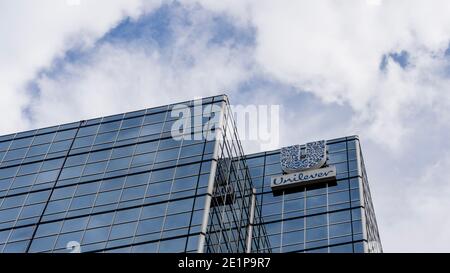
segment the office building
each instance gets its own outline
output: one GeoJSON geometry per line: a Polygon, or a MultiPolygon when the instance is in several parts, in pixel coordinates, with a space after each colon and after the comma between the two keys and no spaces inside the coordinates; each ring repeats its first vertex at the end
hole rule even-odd
{"type": "Polygon", "coordinates": [[[0,252],[45,252],[49,253],[72,252],[210,252],[214,253],[271,252],[382,252],[358,137],[349,137],[326,141],[328,159],[320,169],[335,165],[336,173],[333,179],[305,185],[294,185],[282,190],[271,187],[271,177],[284,174],[280,162],[280,150],[249,155],[244,155],[227,96],[222,95],[196,100],[12,134],[0,137],[0,252]]]}

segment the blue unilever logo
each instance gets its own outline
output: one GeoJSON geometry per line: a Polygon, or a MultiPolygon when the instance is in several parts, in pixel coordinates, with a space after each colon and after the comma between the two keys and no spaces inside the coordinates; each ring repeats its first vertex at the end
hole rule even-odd
{"type": "Polygon", "coordinates": [[[300,145],[295,145],[282,148],[280,156],[281,166],[282,170],[286,173],[291,173],[314,169],[321,168],[325,163],[327,158],[326,143],[325,139],[320,141],[318,141],[307,143],[305,148],[306,149],[302,150],[300,145]]]}

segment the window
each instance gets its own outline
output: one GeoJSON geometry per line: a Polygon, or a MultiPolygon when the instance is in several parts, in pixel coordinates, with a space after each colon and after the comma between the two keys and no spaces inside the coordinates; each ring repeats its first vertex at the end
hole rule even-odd
{"type": "Polygon", "coordinates": [[[296,244],[304,242],[304,231],[302,230],[300,231],[291,232],[285,233],[283,235],[283,244],[285,245],[296,244]]]}
{"type": "Polygon", "coordinates": [[[8,168],[0,169],[0,177],[2,178],[6,178],[15,176],[19,168],[20,167],[10,167],[12,168],[8,168]]]}
{"type": "Polygon", "coordinates": [[[342,224],[330,225],[329,228],[330,237],[334,237],[346,235],[351,234],[352,230],[352,228],[351,223],[344,223],[342,224]]]}
{"type": "Polygon", "coordinates": [[[342,162],[347,161],[347,154],[344,150],[343,152],[333,153],[329,154],[328,157],[328,162],[329,164],[333,164],[342,162]]]}
{"type": "Polygon", "coordinates": [[[327,227],[318,227],[320,228],[315,228],[307,229],[306,232],[306,237],[307,241],[322,239],[328,238],[327,237],[327,227]]]}
{"type": "Polygon", "coordinates": [[[6,190],[9,189],[10,185],[12,184],[13,178],[8,178],[10,179],[4,179],[0,180],[0,191],[6,190]]]}
{"type": "Polygon", "coordinates": [[[181,143],[181,140],[179,140],[172,138],[168,138],[160,140],[159,147],[160,151],[162,149],[174,148],[175,147],[180,147],[181,143]]]}
{"type": "Polygon", "coordinates": [[[77,197],[73,198],[70,208],[72,210],[78,209],[91,207],[93,204],[96,196],[94,195],[86,195],[88,196],[77,197]]]}
{"type": "Polygon", "coordinates": [[[175,148],[175,149],[164,150],[162,151],[158,151],[155,162],[161,162],[170,160],[174,160],[178,158],[179,148],[175,148]]]}
{"type": "Polygon", "coordinates": [[[100,191],[105,191],[110,190],[121,189],[123,186],[125,181],[125,177],[120,177],[118,178],[110,179],[102,181],[101,188],[100,186],[100,191]]]}
{"type": "Polygon", "coordinates": [[[281,242],[281,235],[279,234],[275,234],[277,235],[273,235],[267,236],[270,243],[271,248],[276,247],[280,246],[281,242]]]}
{"type": "Polygon", "coordinates": [[[145,244],[137,245],[133,246],[132,251],[134,253],[156,253],[157,249],[158,243],[149,243],[145,244]]]}
{"type": "Polygon", "coordinates": [[[96,134],[97,131],[99,127],[99,125],[91,125],[93,126],[81,127],[79,130],[77,134],[77,137],[89,136],[90,135],[96,134]]]}
{"type": "Polygon", "coordinates": [[[146,153],[148,154],[143,154],[134,156],[131,165],[132,167],[137,166],[149,164],[153,164],[155,156],[155,153],[146,153]]]}
{"type": "Polygon", "coordinates": [[[262,215],[265,216],[274,214],[278,214],[281,212],[282,204],[281,202],[277,202],[279,203],[268,204],[263,206],[262,209],[262,215]]]}
{"type": "Polygon", "coordinates": [[[166,219],[164,229],[170,229],[184,227],[189,226],[189,224],[191,213],[189,212],[187,213],[183,213],[174,215],[170,215],[166,217],[166,219]]]}
{"type": "Polygon", "coordinates": [[[123,130],[120,131],[118,136],[117,141],[125,140],[126,139],[135,138],[139,136],[140,127],[136,127],[136,128],[127,129],[123,130]]]}
{"type": "Polygon", "coordinates": [[[39,145],[30,147],[29,151],[28,149],[27,157],[31,157],[35,156],[42,155],[46,154],[49,149],[50,145],[51,144],[42,144],[44,145],[39,145]]]}
{"type": "Polygon", "coordinates": [[[94,144],[100,144],[104,143],[113,142],[115,141],[118,134],[118,132],[116,131],[112,132],[111,132],[100,134],[98,134],[95,140],[94,144]]]}
{"type": "Polygon", "coordinates": [[[83,195],[96,193],[100,185],[100,182],[90,182],[92,183],[87,183],[78,185],[75,196],[79,196],[83,195]]]}
{"type": "Polygon", "coordinates": [[[2,204],[1,205],[1,209],[11,208],[13,207],[22,206],[25,201],[26,195],[20,195],[18,196],[8,197],[4,199],[2,204]]]}
{"type": "Polygon", "coordinates": [[[161,218],[156,218],[140,221],[138,225],[136,235],[140,235],[149,233],[158,232],[161,230],[163,222],[163,217],[159,217],[161,218]]]}
{"type": "Polygon", "coordinates": [[[264,171],[264,167],[254,167],[249,169],[251,177],[254,178],[252,177],[257,177],[262,176],[264,171]]]}
{"type": "Polygon", "coordinates": [[[122,128],[127,128],[139,126],[141,125],[143,121],[143,117],[142,116],[140,117],[132,118],[123,120],[122,124],[122,128]]]}
{"type": "Polygon", "coordinates": [[[88,163],[90,163],[94,162],[107,160],[110,156],[111,152],[111,150],[105,150],[101,151],[95,152],[90,153],[88,163]]]}
{"type": "Polygon", "coordinates": [[[158,147],[158,141],[154,141],[152,142],[142,143],[137,145],[136,150],[136,154],[152,152],[156,151],[158,147]]]}
{"type": "Polygon", "coordinates": [[[65,166],[71,166],[82,165],[86,163],[87,158],[88,154],[80,154],[82,155],[77,155],[68,157],[65,163],[65,166]]]}
{"type": "Polygon", "coordinates": [[[19,207],[17,208],[15,208],[3,210],[2,211],[0,214],[0,222],[6,222],[16,220],[20,212],[21,208],[19,207]]]}
{"type": "Polygon", "coordinates": [[[24,219],[32,217],[36,217],[41,215],[44,209],[45,205],[44,203],[40,203],[42,204],[37,204],[23,207],[22,211],[20,215],[19,219],[24,219]]]}
{"type": "Polygon", "coordinates": [[[326,206],[327,204],[326,195],[321,195],[317,196],[308,196],[306,200],[307,209],[308,208],[310,208],[322,206],[326,206]]]}
{"type": "Polygon", "coordinates": [[[198,176],[190,176],[192,177],[188,177],[177,179],[175,180],[173,186],[173,191],[179,191],[183,190],[192,189],[196,187],[197,181],[198,176]]]}
{"type": "Polygon", "coordinates": [[[52,236],[50,237],[49,237],[33,239],[32,243],[30,247],[30,252],[34,253],[39,252],[43,252],[47,251],[52,250],[56,240],[56,236],[52,236]]]}
{"type": "Polygon", "coordinates": [[[347,191],[341,191],[343,192],[331,193],[329,194],[328,199],[329,204],[335,204],[339,203],[348,202],[350,201],[349,192],[347,191]]]}
{"type": "Polygon", "coordinates": [[[35,228],[35,226],[31,226],[29,227],[14,229],[11,234],[9,240],[9,242],[15,241],[19,241],[31,238],[35,228]]]}
{"type": "Polygon", "coordinates": [[[337,142],[339,143],[327,144],[327,148],[330,153],[332,152],[344,150],[346,149],[346,142],[337,142]]]}
{"type": "Polygon", "coordinates": [[[38,203],[42,202],[47,201],[50,194],[50,191],[42,191],[38,192],[32,193],[29,194],[25,203],[26,205],[38,203]]]}
{"type": "Polygon", "coordinates": [[[100,162],[96,163],[87,164],[83,172],[83,176],[93,175],[94,174],[103,173],[105,170],[107,163],[105,160],[104,162],[100,162]]]}
{"type": "Polygon", "coordinates": [[[161,112],[163,113],[159,113],[150,115],[146,115],[144,119],[144,124],[148,124],[155,123],[163,122],[165,118],[166,114],[166,112],[161,112]]]}
{"type": "Polygon", "coordinates": [[[264,164],[264,157],[258,157],[254,158],[250,158],[246,160],[248,166],[250,167],[262,165],[264,164]]]}
{"type": "Polygon", "coordinates": [[[351,220],[350,211],[346,210],[347,211],[343,211],[331,213],[329,215],[329,219],[330,223],[337,223],[341,222],[350,221],[351,220]]]}
{"type": "Polygon", "coordinates": [[[356,221],[352,222],[353,233],[355,234],[363,232],[362,231],[362,225],[361,220],[356,221]]]}
{"type": "Polygon", "coordinates": [[[73,149],[78,148],[89,146],[91,146],[93,143],[95,138],[94,134],[93,136],[89,136],[85,137],[76,138],[73,144],[73,149]]]}
{"type": "Polygon", "coordinates": [[[186,176],[197,175],[199,172],[200,165],[198,162],[197,164],[193,164],[182,166],[177,167],[176,172],[175,178],[183,177],[186,176]]]}
{"type": "Polygon", "coordinates": [[[345,163],[334,164],[335,167],[336,165],[336,170],[337,174],[344,173],[348,171],[348,166],[347,162],[343,162],[345,163]]]}
{"type": "Polygon", "coordinates": [[[54,190],[52,194],[51,200],[55,200],[60,199],[72,197],[75,191],[76,187],[77,186],[69,186],[71,187],[66,187],[54,189],[54,190]]]}
{"type": "Polygon", "coordinates": [[[330,247],[330,253],[353,253],[353,248],[352,244],[345,244],[343,245],[342,245],[330,247]]]}
{"type": "Polygon", "coordinates": [[[149,180],[150,173],[141,173],[143,174],[131,175],[130,175],[126,178],[125,187],[135,186],[140,185],[147,184],[147,183],[149,180]]]}
{"type": "Polygon", "coordinates": [[[143,207],[142,214],[142,219],[155,217],[164,215],[167,205],[167,203],[163,203],[159,204],[150,206],[143,207]]]}
{"type": "Polygon", "coordinates": [[[299,219],[295,219],[286,221],[283,222],[283,229],[286,233],[286,231],[290,231],[304,229],[304,219],[302,218],[297,218],[299,219]]]}
{"type": "Polygon", "coordinates": [[[167,213],[168,214],[173,214],[187,211],[191,211],[193,206],[194,199],[192,198],[188,198],[190,199],[186,199],[175,201],[170,202],[168,206],[167,213]]]}
{"type": "Polygon", "coordinates": [[[267,165],[265,168],[265,175],[281,174],[279,173],[281,173],[281,169],[280,164],[273,164],[271,165],[267,165]]]}
{"type": "Polygon", "coordinates": [[[72,232],[76,231],[83,230],[85,229],[88,222],[89,217],[80,217],[82,218],[77,218],[66,220],[64,222],[61,232],[65,233],[66,232],[72,232]]]}
{"type": "Polygon", "coordinates": [[[166,180],[171,179],[173,178],[174,170],[176,169],[172,168],[167,169],[161,170],[160,170],[152,172],[151,175],[151,182],[157,182],[166,180]]]}
{"type": "Polygon", "coordinates": [[[37,172],[41,167],[42,163],[43,162],[36,162],[38,163],[26,164],[21,166],[17,175],[21,175],[33,173],[37,172]]]}
{"type": "Polygon", "coordinates": [[[104,214],[92,215],[90,218],[88,228],[95,228],[103,226],[108,226],[112,224],[114,213],[108,213],[104,214]]]}
{"type": "Polygon", "coordinates": [[[52,170],[61,168],[64,161],[62,160],[64,160],[62,157],[61,159],[57,159],[49,160],[44,161],[43,164],[41,168],[41,172],[44,171],[52,170]]]}
{"type": "Polygon", "coordinates": [[[129,166],[131,161],[131,157],[127,157],[123,158],[110,160],[108,166],[106,170],[108,172],[117,170],[122,169],[127,169],[129,166]]]}
{"type": "Polygon", "coordinates": [[[159,253],[172,253],[181,252],[185,250],[186,238],[185,236],[184,238],[182,238],[170,240],[161,241],[159,247],[159,253]]]}
{"type": "Polygon", "coordinates": [[[10,145],[11,141],[8,141],[4,142],[0,142],[0,151],[6,151],[10,145]]]}
{"type": "Polygon", "coordinates": [[[110,122],[101,124],[99,129],[98,132],[99,133],[112,131],[120,129],[119,128],[121,123],[120,119],[119,121],[110,122]]]}
{"type": "Polygon", "coordinates": [[[49,133],[51,134],[47,134],[35,136],[34,140],[33,141],[33,145],[38,145],[42,144],[49,143],[53,140],[53,137],[57,134],[55,133],[49,133]]]}
{"type": "Polygon", "coordinates": [[[286,214],[286,212],[302,210],[304,209],[304,200],[302,197],[301,199],[287,200],[285,202],[284,207],[284,211],[286,214]]]}
{"type": "Polygon", "coordinates": [[[280,154],[278,153],[279,154],[275,154],[266,156],[266,165],[270,164],[279,163],[280,161],[280,154]]]}
{"type": "Polygon", "coordinates": [[[33,137],[29,137],[31,138],[27,138],[17,139],[13,141],[9,148],[10,150],[12,149],[16,149],[30,146],[33,140],[33,137]]]}
{"type": "Polygon", "coordinates": [[[65,141],[53,142],[48,152],[51,153],[59,152],[61,151],[65,151],[69,149],[72,141],[71,140],[67,140],[65,141]]]}
{"type": "Polygon", "coordinates": [[[323,225],[326,225],[327,223],[327,215],[325,214],[321,214],[323,215],[310,216],[306,218],[306,225],[308,228],[311,227],[323,225]]]}
{"type": "Polygon", "coordinates": [[[23,242],[9,243],[4,247],[3,253],[22,253],[26,251],[29,241],[21,241],[23,242]]]}
{"type": "Polygon", "coordinates": [[[74,167],[64,168],[61,172],[60,179],[66,179],[70,178],[79,177],[80,176],[84,166],[78,166],[74,167]]]}
{"type": "Polygon", "coordinates": [[[58,234],[59,233],[63,222],[61,221],[57,221],[59,222],[55,222],[44,224],[40,224],[36,232],[36,237],[42,237],[50,235],[58,234]]]}
{"type": "Polygon", "coordinates": [[[11,150],[7,152],[3,160],[6,161],[8,161],[18,159],[22,159],[25,155],[27,152],[28,148],[23,148],[21,149],[11,150]]]}
{"type": "Polygon", "coordinates": [[[45,211],[45,214],[48,214],[60,212],[64,212],[69,208],[70,200],[71,199],[62,199],[64,200],[53,201],[49,202],[47,207],[45,211]]]}
{"type": "Polygon", "coordinates": [[[12,186],[10,187],[12,188],[16,188],[20,187],[29,186],[33,184],[35,179],[37,176],[37,174],[30,174],[32,175],[28,175],[17,177],[16,177],[12,186]]]}
{"type": "Polygon", "coordinates": [[[68,139],[74,138],[76,133],[77,129],[73,129],[64,131],[57,132],[57,133],[53,141],[67,140],[68,139]]]}
{"type": "Polygon", "coordinates": [[[104,228],[100,228],[89,230],[86,231],[83,238],[83,244],[88,244],[95,243],[107,240],[110,228],[111,227],[102,227],[104,228]]]}
{"type": "Polygon", "coordinates": [[[114,221],[115,224],[127,222],[136,221],[139,219],[140,211],[141,213],[141,208],[135,208],[133,209],[132,209],[117,211],[114,221]]]}
{"type": "Polygon", "coordinates": [[[133,236],[137,225],[137,222],[131,222],[133,223],[128,223],[124,224],[116,225],[112,227],[111,232],[109,239],[112,240],[116,239],[129,237],[133,236]]]}
{"type": "Polygon", "coordinates": [[[192,145],[188,146],[184,146],[181,148],[180,157],[188,157],[196,155],[199,155],[203,153],[204,144],[202,143],[200,144],[192,145]]]}
{"type": "Polygon", "coordinates": [[[165,194],[169,193],[171,188],[172,182],[170,181],[166,181],[168,182],[153,183],[149,185],[147,191],[146,196],[153,196],[165,194]]]}
{"type": "Polygon", "coordinates": [[[55,246],[55,249],[60,249],[64,248],[65,249],[67,245],[70,241],[75,241],[80,242],[83,234],[82,230],[78,232],[76,232],[64,234],[59,235],[57,242],[55,246]]]}
{"type": "Polygon", "coordinates": [[[351,213],[352,217],[353,220],[357,220],[361,219],[361,209],[359,208],[355,208],[357,209],[352,209],[351,213]]]}
{"type": "Polygon", "coordinates": [[[121,201],[133,200],[134,199],[143,198],[145,193],[145,189],[146,187],[145,185],[137,187],[129,188],[124,189],[122,194],[121,201]]]}
{"type": "Polygon", "coordinates": [[[98,206],[108,204],[117,203],[120,197],[121,191],[122,190],[117,190],[113,191],[105,192],[98,194],[97,199],[95,205],[98,206]]]}

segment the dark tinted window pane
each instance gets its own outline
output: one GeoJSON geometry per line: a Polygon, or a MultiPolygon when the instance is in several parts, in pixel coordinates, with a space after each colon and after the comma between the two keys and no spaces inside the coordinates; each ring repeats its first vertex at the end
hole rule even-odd
{"type": "Polygon", "coordinates": [[[85,229],[88,222],[89,217],[80,217],[82,218],[77,218],[66,220],[64,222],[61,232],[71,232],[75,231],[84,230],[85,229]]]}
{"type": "Polygon", "coordinates": [[[113,122],[105,123],[101,124],[100,128],[99,129],[98,133],[107,132],[117,130],[119,129],[121,122],[122,121],[115,121],[113,122]]]}
{"type": "Polygon", "coordinates": [[[99,242],[104,241],[108,238],[108,234],[110,229],[110,227],[102,227],[104,228],[100,228],[89,230],[86,231],[83,238],[83,244],[87,244],[99,242]]]}
{"type": "Polygon", "coordinates": [[[113,220],[114,214],[115,213],[107,213],[105,214],[100,214],[91,216],[89,223],[88,228],[94,228],[104,226],[111,225],[113,220]]]}
{"type": "Polygon", "coordinates": [[[162,241],[160,242],[159,251],[159,253],[174,253],[181,252],[185,250],[186,238],[182,238],[178,239],[168,240],[162,241]]]}
{"type": "Polygon", "coordinates": [[[135,127],[137,128],[125,129],[120,131],[117,139],[118,141],[133,138],[135,138],[139,136],[140,127],[135,127]]]}

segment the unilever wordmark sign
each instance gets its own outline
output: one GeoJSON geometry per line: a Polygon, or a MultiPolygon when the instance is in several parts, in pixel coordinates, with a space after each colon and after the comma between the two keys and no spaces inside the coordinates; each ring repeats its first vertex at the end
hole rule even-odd
{"type": "Polygon", "coordinates": [[[331,180],[336,178],[336,170],[335,166],[331,166],[323,167],[326,162],[327,158],[326,142],[324,140],[307,143],[305,149],[302,150],[300,144],[282,148],[280,154],[280,161],[282,170],[286,174],[282,175],[271,177],[271,185],[272,189],[282,189],[294,186],[307,185],[321,181],[331,180]]]}
{"type": "Polygon", "coordinates": [[[285,175],[275,176],[271,178],[271,188],[282,189],[288,188],[293,186],[308,185],[321,181],[333,180],[336,176],[336,170],[335,166],[329,166],[331,167],[322,168],[314,170],[303,171],[295,173],[287,174],[285,175]]]}

